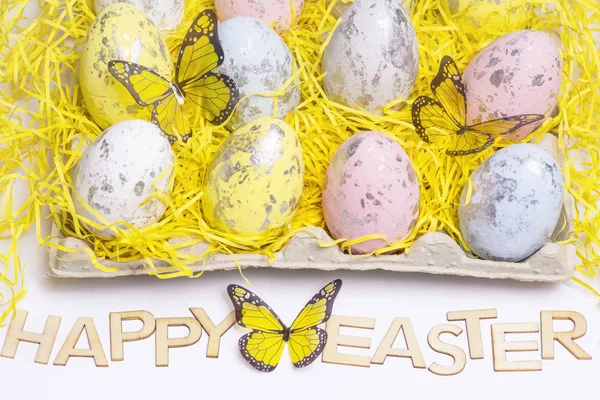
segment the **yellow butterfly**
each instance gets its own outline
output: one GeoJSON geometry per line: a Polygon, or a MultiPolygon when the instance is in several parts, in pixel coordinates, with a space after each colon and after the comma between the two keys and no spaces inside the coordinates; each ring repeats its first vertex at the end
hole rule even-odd
{"type": "Polygon", "coordinates": [[[538,114],[530,114],[511,116],[468,126],[466,122],[466,112],[467,108],[465,84],[459,71],[453,59],[448,56],[443,56],[439,71],[431,83],[431,89],[437,100],[424,96],[417,97],[412,106],[412,119],[417,133],[423,141],[430,143],[439,130],[456,134],[456,139],[452,148],[447,149],[446,153],[451,156],[463,156],[478,153],[492,146],[495,142],[495,137],[507,135],[525,126],[541,120],[546,116],[538,114]]]}
{"type": "Polygon", "coordinates": [[[301,368],[310,365],[322,352],[327,340],[327,333],[316,326],[327,321],[331,315],[334,301],[342,285],[342,281],[338,279],[328,284],[315,295],[306,305],[289,328],[279,318],[267,304],[255,294],[244,288],[237,285],[230,285],[227,290],[235,309],[237,324],[253,331],[241,337],[239,341],[239,348],[242,355],[251,366],[260,371],[269,372],[274,370],[279,362],[286,342],[288,342],[292,361],[295,367],[301,368]]]}
{"type": "Polygon", "coordinates": [[[187,104],[186,100],[201,108],[205,116],[211,123],[220,124],[228,119],[239,99],[239,91],[234,81],[226,75],[211,72],[224,62],[224,54],[218,37],[216,14],[211,10],[205,10],[198,15],[185,36],[180,50],[176,67],[174,83],[145,67],[128,61],[115,60],[108,62],[108,68],[113,77],[126,87],[137,103],[143,107],[152,106],[152,122],[161,128],[172,143],[179,137],[185,142],[191,134],[191,129],[183,108],[187,104]]]}

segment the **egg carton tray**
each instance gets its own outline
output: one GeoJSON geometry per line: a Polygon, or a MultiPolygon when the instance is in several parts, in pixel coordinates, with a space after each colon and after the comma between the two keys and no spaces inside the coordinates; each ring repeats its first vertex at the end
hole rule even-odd
{"type": "MultiPolygon", "coordinates": [[[[510,279],[522,281],[549,282],[567,281],[573,276],[577,260],[575,245],[557,243],[566,239],[572,230],[572,217],[574,210],[574,199],[565,192],[562,214],[553,235],[554,240],[547,243],[532,256],[521,262],[501,262],[478,259],[468,254],[445,232],[429,232],[418,238],[407,253],[366,257],[356,257],[345,253],[337,246],[324,248],[318,244],[334,241],[325,230],[318,228],[309,228],[296,234],[271,262],[263,255],[241,254],[236,256],[242,268],[271,268],[289,270],[314,269],[327,271],[338,270],[371,271],[378,270],[464,276],[495,279],[510,279]]],[[[115,272],[104,272],[94,267],[88,252],[82,250],[93,248],[86,242],[77,238],[64,236],[54,224],[52,230],[52,242],[77,252],[68,252],[50,247],[49,276],[61,278],[107,278],[148,274],[150,268],[145,259],[121,263],[105,259],[98,262],[105,267],[115,269],[115,272]]],[[[216,254],[206,260],[189,266],[194,272],[238,269],[238,265],[230,255],[216,254]]],[[[545,136],[540,144],[553,153],[562,164],[555,136],[549,135],[545,136]]],[[[199,256],[208,248],[208,243],[199,243],[180,250],[188,254],[199,256]]],[[[152,260],[156,268],[168,268],[170,264],[159,260],[152,260]]],[[[182,239],[174,239],[173,244],[181,243],[182,239]]]]}

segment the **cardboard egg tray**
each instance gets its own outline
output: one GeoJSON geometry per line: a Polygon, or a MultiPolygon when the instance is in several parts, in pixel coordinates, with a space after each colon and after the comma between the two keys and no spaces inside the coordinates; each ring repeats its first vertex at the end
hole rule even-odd
{"type": "MultiPolygon", "coordinates": [[[[572,230],[572,217],[574,210],[574,199],[566,192],[562,215],[552,236],[553,241],[547,243],[531,257],[519,263],[481,260],[466,253],[450,236],[443,232],[432,232],[424,234],[412,245],[408,253],[368,257],[354,257],[343,252],[337,246],[322,248],[318,243],[334,241],[325,230],[318,228],[308,228],[306,232],[298,232],[276,256],[275,261],[270,263],[265,256],[245,254],[237,256],[242,268],[256,268],[338,270],[353,270],[358,271],[379,270],[465,276],[496,279],[510,279],[522,281],[557,282],[569,280],[573,276],[577,259],[574,244],[560,244],[556,242],[566,239],[572,230]]],[[[150,268],[144,260],[119,263],[109,260],[100,260],[101,264],[108,268],[118,267],[117,272],[107,273],[94,267],[87,251],[65,252],[52,247],[50,251],[49,276],[64,278],[105,278],[146,274],[150,268]]],[[[230,255],[218,254],[206,260],[190,266],[193,271],[212,271],[238,269],[237,263],[230,255]]],[[[53,225],[53,240],[56,244],[75,250],[91,248],[85,241],[71,237],[66,237],[53,225]]],[[[562,165],[556,138],[548,133],[540,144],[554,154],[562,165]]],[[[194,255],[201,255],[208,247],[208,243],[200,243],[181,250],[194,255]]],[[[166,262],[154,261],[156,267],[170,267],[166,262]]]]}

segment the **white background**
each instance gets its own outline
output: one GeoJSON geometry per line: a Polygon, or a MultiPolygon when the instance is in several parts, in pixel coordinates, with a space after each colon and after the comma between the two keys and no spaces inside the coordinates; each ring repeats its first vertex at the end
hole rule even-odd
{"type": "MultiPolygon", "coordinates": [[[[0,381],[5,394],[26,399],[43,396],[48,399],[157,399],[179,397],[199,398],[219,396],[229,398],[237,392],[247,398],[282,398],[297,399],[322,395],[331,398],[361,399],[366,398],[525,399],[527,395],[537,398],[556,399],[562,396],[594,396],[600,371],[600,309],[594,297],[575,284],[532,284],[464,278],[381,272],[358,273],[354,272],[282,271],[247,270],[246,274],[253,284],[252,289],[271,305],[288,325],[314,293],[332,279],[343,278],[343,287],[334,306],[334,314],[377,318],[374,331],[343,328],[342,333],[373,338],[370,350],[340,348],[340,351],[372,356],[394,317],[410,317],[427,364],[449,363],[451,358],[433,352],[427,345],[427,333],[433,326],[445,322],[446,311],[497,307],[499,319],[483,321],[484,360],[468,360],[465,370],[455,377],[439,377],[424,369],[413,369],[410,359],[388,358],[384,364],[364,368],[327,364],[318,360],[307,369],[297,370],[292,366],[286,351],[278,368],[270,374],[256,372],[241,358],[236,344],[243,331],[235,326],[222,337],[219,359],[206,359],[207,334],[191,347],[170,350],[170,367],[164,368],[154,367],[154,336],[143,341],[125,344],[125,360],[103,368],[96,368],[92,359],[72,358],[65,368],[51,365],[77,317],[93,316],[105,351],[110,361],[109,312],[145,309],[160,317],[191,316],[188,307],[203,307],[215,323],[219,323],[232,309],[225,287],[231,283],[245,284],[238,272],[208,273],[198,280],[182,279],[163,281],[150,277],[97,280],[61,280],[44,277],[48,262],[47,250],[39,249],[33,233],[29,232],[21,253],[27,265],[27,281],[30,292],[18,307],[30,311],[25,330],[41,333],[48,315],[57,315],[63,318],[49,365],[34,364],[36,345],[25,343],[20,344],[15,360],[0,358],[0,381]],[[560,346],[556,344],[556,360],[544,362],[542,372],[503,373],[493,372],[490,323],[538,322],[541,309],[576,310],[588,319],[588,333],[577,342],[595,359],[588,361],[578,361],[560,346]]],[[[457,338],[445,334],[444,340],[458,345],[468,352],[465,332],[457,338]]],[[[510,353],[509,360],[540,359],[540,353],[510,353]]],[[[509,340],[539,340],[539,335],[509,335],[509,340]]],[[[173,329],[172,336],[185,334],[185,329],[173,329]]],[[[0,343],[4,342],[6,328],[0,331],[0,343]]],[[[561,329],[571,329],[567,323],[555,325],[561,329]]],[[[405,347],[401,335],[395,347],[405,347]]],[[[87,347],[85,334],[78,347],[87,347]]],[[[136,329],[139,325],[125,324],[125,329],[136,329]]]]}
{"type": "MultiPolygon", "coordinates": [[[[433,352],[427,345],[427,333],[435,325],[446,322],[446,311],[497,307],[499,319],[482,321],[485,356],[483,360],[468,360],[464,372],[454,377],[439,377],[423,369],[413,369],[410,359],[388,358],[385,364],[364,368],[325,364],[318,360],[307,369],[297,370],[292,366],[286,351],[278,368],[270,374],[259,373],[246,364],[237,350],[237,341],[242,331],[235,326],[222,337],[219,359],[206,359],[207,334],[193,347],[170,350],[169,368],[155,368],[154,336],[143,341],[125,344],[125,360],[103,368],[96,368],[92,359],[72,358],[65,368],[51,365],[77,317],[94,317],[106,355],[110,361],[109,312],[145,309],[160,317],[191,316],[188,307],[203,307],[217,325],[232,309],[225,290],[229,283],[246,284],[237,271],[210,273],[197,280],[182,279],[163,281],[150,277],[97,280],[58,280],[45,277],[48,263],[47,251],[40,248],[33,232],[28,232],[21,249],[22,262],[28,263],[26,277],[29,293],[18,307],[30,311],[25,330],[41,332],[49,314],[61,316],[62,322],[49,365],[34,364],[36,345],[21,343],[15,360],[0,358],[0,398],[97,399],[228,398],[235,396],[253,399],[302,399],[314,397],[356,399],[386,398],[451,399],[523,399],[596,398],[600,373],[600,307],[593,296],[575,284],[528,284],[506,281],[492,281],[464,278],[381,272],[340,272],[247,270],[246,274],[253,284],[252,289],[271,305],[283,320],[289,324],[309,298],[325,284],[336,278],[343,278],[343,286],[334,308],[334,314],[377,318],[375,330],[343,329],[341,333],[372,337],[371,350],[339,348],[341,352],[355,353],[372,356],[394,317],[410,317],[427,364],[450,363],[450,358],[433,352]],[[539,322],[539,312],[544,309],[574,310],[583,314],[588,320],[588,333],[577,342],[594,358],[590,361],[579,361],[560,346],[556,344],[556,360],[543,362],[542,372],[503,373],[493,372],[490,323],[539,322]]],[[[510,354],[509,360],[540,359],[540,352],[510,354]]],[[[446,334],[443,339],[467,349],[466,332],[456,338],[446,334]]],[[[509,340],[539,340],[539,335],[513,335],[509,340]]],[[[0,344],[4,344],[5,328],[0,330],[0,344]]],[[[171,331],[172,336],[186,334],[180,329],[171,331]]],[[[556,324],[557,328],[570,329],[569,324],[556,324]]],[[[125,324],[126,329],[137,329],[137,324],[125,324]]],[[[41,232],[47,236],[50,228],[47,224],[41,232]]],[[[88,346],[84,337],[79,343],[80,347],[88,346]]],[[[401,336],[395,347],[404,347],[401,336]]]]}

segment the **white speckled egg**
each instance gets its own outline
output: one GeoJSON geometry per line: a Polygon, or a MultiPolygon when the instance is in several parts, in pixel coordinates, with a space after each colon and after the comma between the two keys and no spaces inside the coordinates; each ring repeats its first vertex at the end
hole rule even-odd
{"type": "MultiPolygon", "coordinates": [[[[340,17],[345,10],[355,1],[353,0],[337,0],[330,13],[336,17],[340,17]]],[[[398,0],[403,6],[407,12],[412,8],[413,0],[398,0]]],[[[328,8],[334,0],[327,0],[326,5],[328,8]]]]}
{"type": "Polygon", "coordinates": [[[304,4],[304,0],[293,0],[291,3],[290,0],[215,0],[215,5],[218,17],[222,21],[237,16],[247,16],[255,18],[270,26],[276,22],[275,29],[279,31],[289,29],[291,24],[292,11],[291,6],[292,4],[296,19],[301,15],[304,4]]]}
{"type": "Polygon", "coordinates": [[[323,81],[325,92],[330,99],[356,109],[364,110],[382,115],[382,108],[389,102],[400,99],[406,99],[412,91],[416,80],[418,69],[418,43],[412,23],[398,0],[360,0],[347,8],[342,15],[343,22],[338,26],[324,52],[322,67],[325,74],[323,81]]]}
{"type": "Polygon", "coordinates": [[[183,20],[184,12],[184,0],[93,0],[93,4],[97,14],[105,8],[115,3],[128,3],[135,6],[152,20],[157,27],[162,30],[173,30],[178,28],[183,20]]]}
{"type": "MultiPolygon", "coordinates": [[[[240,16],[229,19],[219,24],[219,36],[224,52],[224,63],[216,70],[231,77],[238,85],[241,100],[244,96],[254,93],[275,93],[282,89],[284,85],[293,75],[294,60],[286,45],[276,32],[263,23],[251,17],[240,16]]],[[[237,128],[256,118],[273,115],[275,98],[256,95],[252,95],[240,102],[229,124],[229,128],[237,128]]],[[[298,87],[294,87],[277,99],[277,117],[284,119],[289,112],[297,107],[300,101],[300,91],[298,87]]]]}
{"type": "MultiPolygon", "coordinates": [[[[550,35],[546,33],[532,30],[523,30],[510,33],[501,37],[490,44],[471,61],[463,75],[467,91],[467,122],[471,124],[518,114],[542,114],[548,117],[552,115],[557,107],[562,73],[562,60],[558,49],[550,35]]],[[[518,130],[507,137],[515,141],[523,139],[541,125],[541,121],[518,130]]]]}
{"type": "Polygon", "coordinates": [[[563,176],[555,159],[548,151],[537,145],[524,143],[513,145],[499,151],[483,163],[472,175],[472,191],[469,204],[465,204],[468,190],[468,183],[463,189],[458,213],[461,232],[467,244],[475,254],[484,259],[489,260],[519,262],[531,256],[548,241],[557,224],[562,209],[563,197],[563,176]]]}
{"type": "Polygon", "coordinates": [[[211,164],[202,199],[202,208],[204,217],[210,226],[223,232],[228,232],[250,237],[276,229],[280,229],[290,222],[299,203],[303,187],[304,165],[302,150],[296,133],[293,128],[283,121],[272,117],[262,117],[249,123],[234,131],[222,145],[211,164]]]}
{"type": "MultiPolygon", "coordinates": [[[[170,192],[169,184],[175,157],[168,140],[157,126],[149,122],[141,120],[127,120],[115,124],[102,133],[88,148],[76,167],[74,179],[74,188],[78,196],[74,196],[77,214],[103,225],[84,205],[82,200],[110,223],[125,221],[137,228],[142,228],[157,222],[165,212],[166,206],[159,198],[153,198],[141,206],[155,191],[170,192]],[[162,173],[171,168],[170,172],[162,173]]],[[[90,230],[100,237],[106,239],[114,238],[116,234],[110,229],[98,229],[89,225],[90,230]]],[[[116,225],[124,229],[125,225],[116,225]]]]}
{"type": "Polygon", "coordinates": [[[345,141],[336,152],[328,168],[326,184],[323,194],[323,209],[327,227],[334,238],[356,239],[375,234],[382,234],[387,240],[374,239],[351,246],[353,253],[370,253],[409,236],[418,220],[420,201],[420,189],[416,173],[406,152],[391,138],[381,133],[369,131],[358,134],[345,141]]]}

